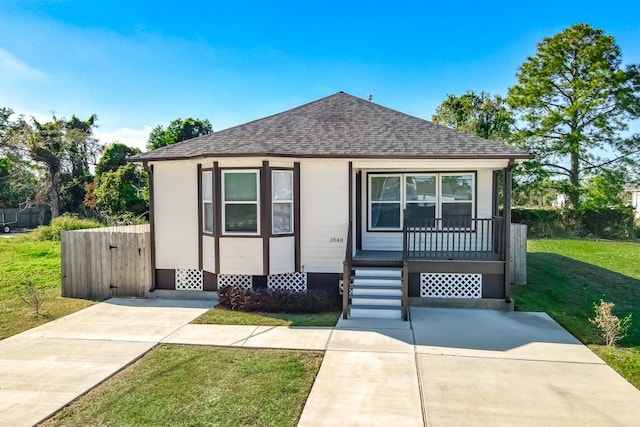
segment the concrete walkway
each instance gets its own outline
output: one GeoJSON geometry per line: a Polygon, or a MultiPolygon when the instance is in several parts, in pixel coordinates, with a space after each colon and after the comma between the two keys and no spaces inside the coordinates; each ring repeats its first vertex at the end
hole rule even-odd
{"type": "Polygon", "coordinates": [[[635,426],[640,418],[640,392],[544,313],[503,312],[486,310],[443,309],[411,307],[411,321],[359,319],[340,320],[335,328],[308,328],[196,325],[187,325],[163,341],[168,343],[325,350],[325,357],[300,419],[299,426],[387,426],[391,425],[468,426],[635,426]]]}
{"type": "Polygon", "coordinates": [[[640,418],[640,393],[545,314],[453,309],[411,308],[411,322],[391,320],[340,320],[336,328],[309,328],[213,325],[192,325],[188,323],[217,302],[210,301],[129,300],[113,299],[0,342],[0,426],[21,426],[36,423],[143,355],[159,342],[258,348],[324,350],[325,357],[302,414],[299,426],[420,426],[539,426],[633,426],[640,418]]]}
{"type": "Polygon", "coordinates": [[[30,426],[46,418],[71,401],[145,354],[161,340],[203,313],[217,302],[213,301],[185,301],[122,299],[112,299],[0,341],[0,426],[30,426]]]}

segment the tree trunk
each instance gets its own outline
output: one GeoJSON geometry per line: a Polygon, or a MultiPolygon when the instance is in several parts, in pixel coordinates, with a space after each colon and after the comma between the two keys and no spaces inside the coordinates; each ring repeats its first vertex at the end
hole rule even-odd
{"type": "Polygon", "coordinates": [[[59,193],[60,179],[60,170],[55,170],[50,167],[50,179],[51,183],[49,192],[50,200],[51,213],[52,219],[60,216],[60,197],[59,193]]]}
{"type": "Polygon", "coordinates": [[[570,182],[571,186],[568,195],[572,205],[575,208],[579,207],[580,203],[580,187],[579,164],[579,158],[577,152],[571,152],[571,165],[570,182]]]}

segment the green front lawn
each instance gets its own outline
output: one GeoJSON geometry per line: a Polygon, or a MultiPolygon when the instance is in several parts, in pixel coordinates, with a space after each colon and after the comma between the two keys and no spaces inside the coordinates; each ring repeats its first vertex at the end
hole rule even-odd
{"type": "Polygon", "coordinates": [[[84,426],[88,425],[115,426],[167,425],[176,426],[295,426],[297,423],[322,361],[322,353],[191,346],[159,345],[129,368],[95,388],[45,422],[43,426],[84,426]]]}
{"type": "Polygon", "coordinates": [[[544,311],[584,343],[637,387],[640,387],[640,244],[629,242],[545,239],[528,241],[528,285],[513,287],[517,311],[544,311]],[[594,316],[593,304],[601,299],[615,303],[614,313],[622,318],[631,312],[633,319],[629,334],[620,344],[623,348],[613,349],[602,346],[598,330],[587,320],[594,316]]]}
{"type": "Polygon", "coordinates": [[[60,242],[46,241],[36,241],[24,236],[17,236],[0,239],[0,339],[13,335],[79,310],[95,303],[85,300],[66,298],[61,297],[60,260],[60,242]],[[24,281],[29,281],[43,293],[45,299],[39,315],[33,314],[31,308],[20,299],[20,293],[24,291],[24,281]]]}
{"type": "Polygon", "coordinates": [[[278,326],[327,326],[332,327],[336,325],[340,312],[332,312],[305,314],[277,313],[250,313],[230,310],[219,306],[211,309],[193,321],[192,323],[201,324],[251,325],[278,326]]]}

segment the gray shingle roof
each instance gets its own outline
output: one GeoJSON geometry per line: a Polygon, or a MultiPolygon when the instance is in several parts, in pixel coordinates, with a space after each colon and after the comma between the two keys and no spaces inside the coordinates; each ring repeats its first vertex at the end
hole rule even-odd
{"type": "Polygon", "coordinates": [[[256,156],[329,157],[354,158],[530,158],[528,154],[515,148],[463,133],[399,112],[339,91],[335,94],[280,113],[216,132],[131,157],[133,161],[154,160],[171,160],[203,157],[256,156]]]}

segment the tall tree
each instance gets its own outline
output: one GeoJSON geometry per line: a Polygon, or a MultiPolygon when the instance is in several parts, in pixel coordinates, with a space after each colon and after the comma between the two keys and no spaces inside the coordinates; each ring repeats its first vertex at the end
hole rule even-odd
{"type": "Polygon", "coordinates": [[[432,117],[433,121],[456,130],[476,135],[488,139],[501,142],[506,142],[512,134],[513,117],[504,99],[498,95],[492,96],[488,93],[483,91],[479,93],[468,91],[459,96],[448,94],[446,99],[437,107],[436,112],[432,117]]]}
{"type": "Polygon", "coordinates": [[[604,34],[602,30],[593,28],[586,24],[577,24],[552,37],[545,38],[537,47],[537,53],[525,61],[520,67],[517,75],[518,83],[509,89],[507,103],[519,113],[519,123],[522,127],[518,144],[535,156],[535,164],[544,169],[552,176],[564,177],[566,183],[565,190],[574,206],[578,206],[584,178],[595,175],[609,169],[622,168],[637,160],[640,149],[640,136],[623,137],[630,120],[640,116],[640,71],[637,65],[622,66],[621,53],[612,36],[604,34]]]}
{"type": "Polygon", "coordinates": [[[212,133],[213,131],[211,123],[206,119],[203,120],[190,118],[184,119],[179,118],[172,121],[166,129],[160,125],[155,127],[150,134],[147,144],[147,149],[152,150],[179,142],[185,140],[212,133]]]}
{"type": "Polygon", "coordinates": [[[84,210],[85,186],[94,180],[89,167],[95,164],[98,150],[98,140],[93,137],[93,130],[96,125],[97,117],[94,113],[86,120],[81,120],[74,115],[68,120],[63,120],[67,151],[67,161],[61,179],[60,195],[61,199],[61,212],[80,212],[84,210]]]}
{"type": "Polygon", "coordinates": [[[106,148],[96,166],[96,176],[95,183],[87,186],[87,193],[85,199],[85,206],[94,208],[102,215],[112,220],[123,216],[130,215],[138,216],[148,211],[148,180],[147,175],[140,166],[126,161],[126,157],[141,152],[136,148],[115,142],[106,148]]]}
{"type": "MultiPolygon", "coordinates": [[[[53,218],[61,214],[61,196],[70,188],[79,189],[77,198],[82,204],[84,183],[75,181],[85,181],[88,174],[88,163],[97,142],[91,138],[92,130],[95,125],[95,115],[84,123],[75,118],[71,120],[59,119],[54,116],[52,121],[45,123],[41,123],[34,119],[29,123],[20,118],[15,122],[2,142],[3,148],[23,153],[33,162],[42,166],[45,172],[48,198],[53,218]]],[[[73,204],[74,208],[78,205],[77,200],[73,204]]]]}

